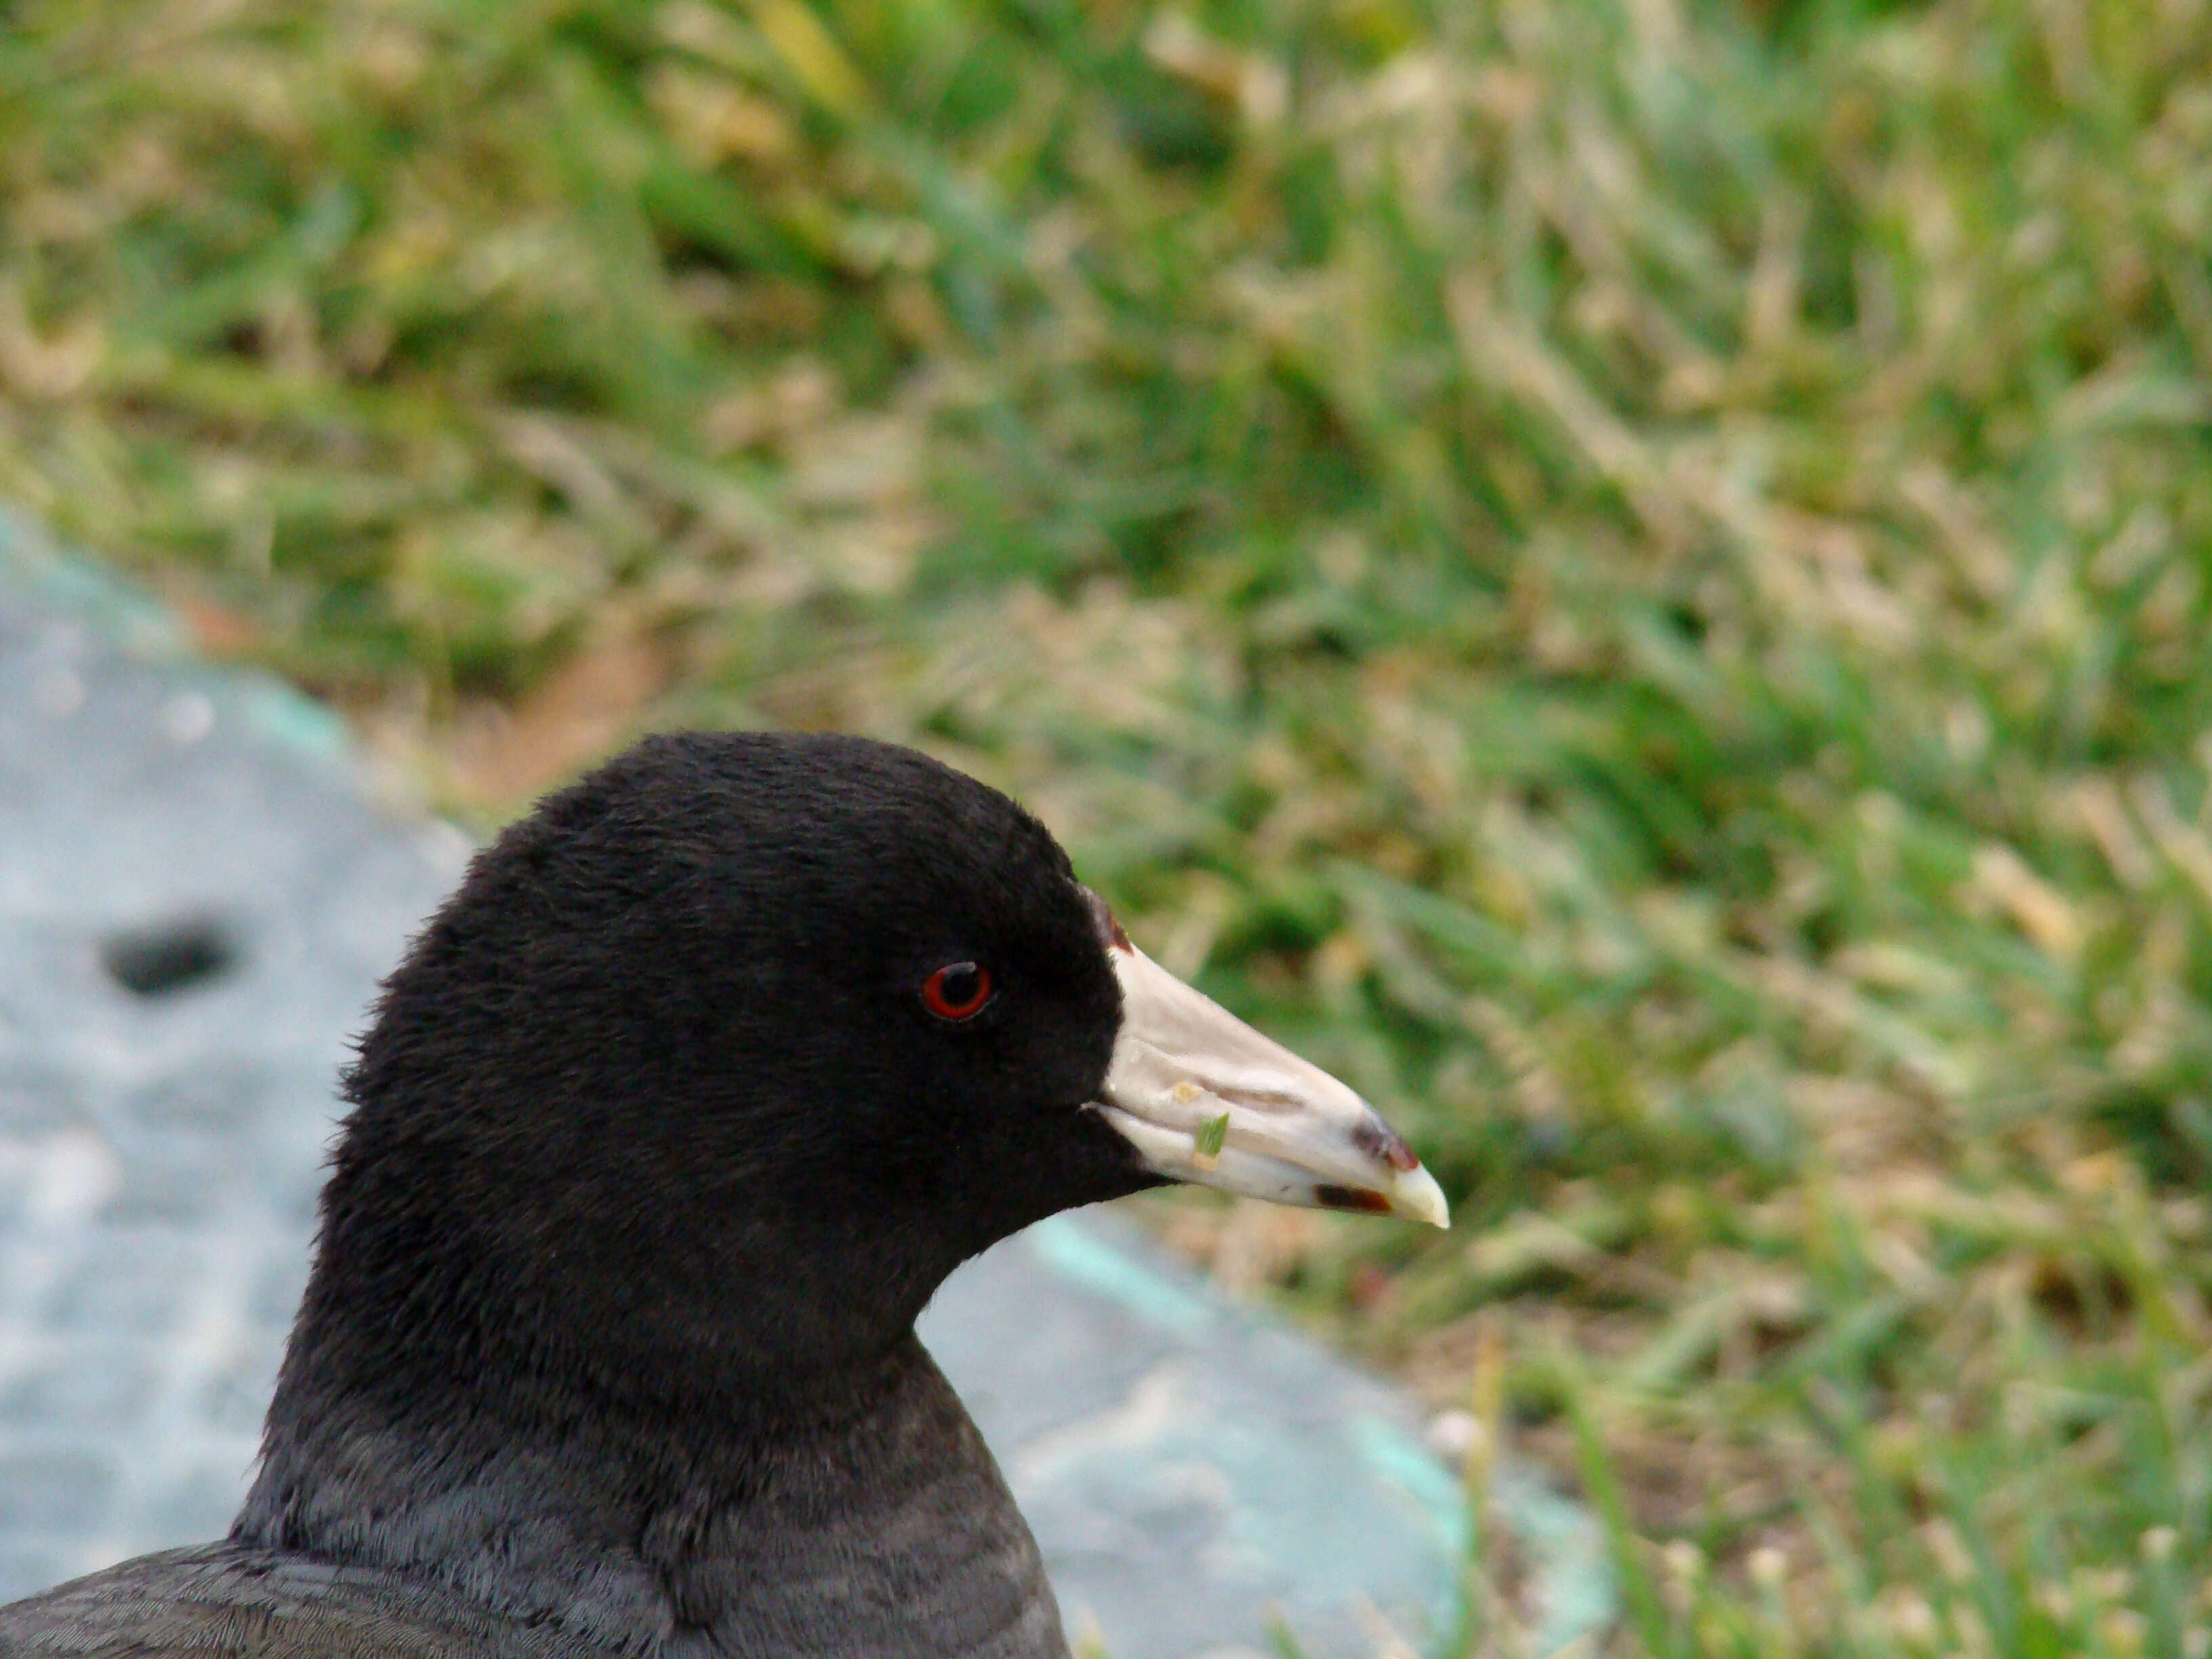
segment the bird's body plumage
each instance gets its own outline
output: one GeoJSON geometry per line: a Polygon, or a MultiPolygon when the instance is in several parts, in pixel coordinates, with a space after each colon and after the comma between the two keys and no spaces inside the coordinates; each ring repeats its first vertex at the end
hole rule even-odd
{"type": "Polygon", "coordinates": [[[144,1556],[0,1608],[0,1653],[48,1659],[142,1659],[148,1655],[196,1659],[617,1659],[617,1652],[552,1628],[514,1620],[416,1579],[356,1567],[338,1566],[228,1540],[144,1556]]]}

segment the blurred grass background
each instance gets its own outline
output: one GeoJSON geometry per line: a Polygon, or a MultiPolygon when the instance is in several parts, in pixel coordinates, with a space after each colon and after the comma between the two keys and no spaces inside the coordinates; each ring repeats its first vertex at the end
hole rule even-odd
{"type": "MultiPolygon", "coordinates": [[[[0,491],[169,596],[210,651],[271,665],[343,707],[387,767],[486,823],[648,724],[832,725],[921,744],[1031,802],[1158,956],[1352,1078],[1410,1133],[1456,1200],[1449,1236],[1187,1200],[1154,1208],[1171,1239],[1460,1410],[1474,1481],[1504,1443],[1580,1481],[1612,1528],[1628,1612],[1619,1653],[2206,1656],[2212,1644],[2212,15],[2191,0],[11,0],[0,5],[0,491]]],[[[1468,1650],[1519,1652],[1514,1564],[1492,1557],[1473,1576],[1468,1650]]]]}

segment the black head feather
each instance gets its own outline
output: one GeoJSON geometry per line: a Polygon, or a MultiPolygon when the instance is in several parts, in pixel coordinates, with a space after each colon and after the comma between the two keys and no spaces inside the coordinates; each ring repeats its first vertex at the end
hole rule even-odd
{"type": "Polygon", "coordinates": [[[822,1399],[897,1341],[945,1273],[974,1252],[1048,1212],[1149,1185],[1126,1143],[1085,1109],[1106,1071],[1120,1001],[1087,897],[1048,832],[1006,797],[912,751],[851,738],[733,732],[653,738],[543,805],[488,848],[392,978],[346,1084],[351,1107],[325,1195],[318,1260],[270,1420],[271,1445],[340,1400],[380,1419],[459,1412],[514,1419],[699,1407],[726,1417],[822,1399]],[[995,994],[980,1015],[956,1024],[931,1016],[918,993],[934,969],[961,961],[987,964],[995,994]]]}

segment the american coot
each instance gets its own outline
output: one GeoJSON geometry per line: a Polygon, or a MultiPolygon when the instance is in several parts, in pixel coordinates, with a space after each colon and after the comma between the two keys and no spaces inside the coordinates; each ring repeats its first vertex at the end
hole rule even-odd
{"type": "Polygon", "coordinates": [[[9,1655],[380,1656],[1060,1656],[1066,1648],[1034,1542],[974,1426],[914,1334],[915,1316],[961,1261],[1042,1216],[1166,1181],[1192,1181],[1278,1200],[1447,1220],[1441,1192],[1400,1139],[1351,1090],[1244,1025],[1139,952],[1045,830],[1006,797],[908,750],[830,735],[690,734],[652,738],[544,804],[488,848],[392,976],[344,1085],[350,1108],[323,1196],[318,1255],[269,1410],[259,1474],[228,1540],[136,1559],[0,1609],[0,1651],[9,1655]]]}

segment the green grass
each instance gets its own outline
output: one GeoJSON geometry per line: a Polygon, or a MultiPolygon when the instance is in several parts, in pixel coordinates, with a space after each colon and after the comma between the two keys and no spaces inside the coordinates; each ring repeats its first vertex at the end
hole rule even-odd
{"type": "MultiPolygon", "coordinates": [[[[15,0],[0,30],[0,490],[179,600],[210,648],[272,664],[345,707],[374,747],[457,811],[487,818],[649,723],[830,724],[921,743],[1031,801],[1158,955],[1354,1079],[1407,1128],[1456,1201],[1450,1235],[1184,1202],[1155,1212],[1170,1237],[1454,1404],[1491,1352],[1492,1435],[1579,1480],[1611,1525],[1627,1595],[1620,1653],[2187,1656],[2212,1644],[2212,14],[2188,0],[1249,0],[1153,11],[1121,0],[15,0]]],[[[1476,1650],[1516,1652],[1510,1583],[1476,1585],[1476,1650]]]]}

